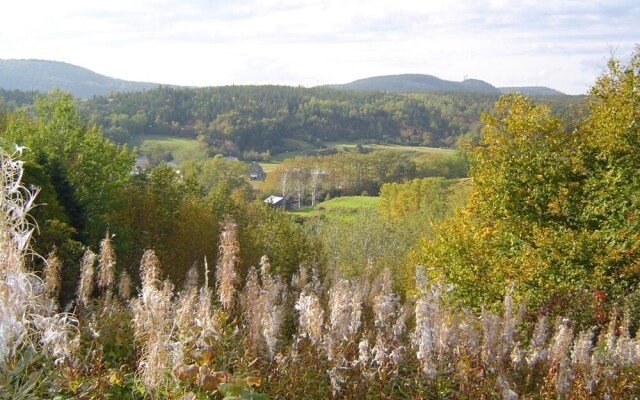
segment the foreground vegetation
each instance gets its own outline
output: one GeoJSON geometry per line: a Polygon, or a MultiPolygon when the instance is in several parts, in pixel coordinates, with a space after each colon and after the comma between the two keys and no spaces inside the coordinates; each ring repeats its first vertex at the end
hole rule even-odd
{"type": "Polygon", "coordinates": [[[640,394],[640,319],[638,198],[640,177],[638,105],[640,49],[627,66],[613,62],[591,91],[586,108],[569,118],[520,96],[504,96],[485,120],[482,143],[470,150],[470,178],[417,177],[418,163],[402,154],[354,152],[322,158],[294,158],[283,162],[272,174],[290,182],[300,205],[313,191],[314,170],[331,189],[379,191],[378,205],[355,211],[353,218],[311,218],[298,225],[283,212],[254,201],[245,178],[221,157],[183,166],[184,174],[164,165],[139,175],[130,170],[133,154],[103,138],[98,128],[81,122],[68,96],[58,94],[37,104],[37,119],[23,113],[1,114],[2,148],[0,155],[0,397],[7,398],[429,398],[636,399],[640,394]],[[47,207],[33,207],[46,196],[47,207]]]}
{"type": "Polygon", "coordinates": [[[611,316],[606,329],[580,328],[574,321],[559,317],[554,320],[528,312],[523,304],[514,304],[511,291],[507,292],[500,314],[483,309],[479,316],[445,301],[449,288],[426,280],[423,269],[416,269],[416,295],[403,301],[394,291],[390,271],[374,277],[369,269],[357,279],[336,278],[321,280],[315,271],[301,268],[289,284],[273,273],[268,258],[262,257],[259,269],[251,268],[243,284],[237,272],[238,246],[235,223],[227,221],[222,232],[214,291],[208,281],[198,289],[198,272],[194,267],[180,290],[164,277],[154,251],[145,252],[140,265],[141,287],[132,299],[129,274],[121,273],[116,286],[116,262],[109,236],[102,241],[99,255],[85,251],[73,313],[59,312],[55,296],[60,287],[58,260],[49,257],[42,279],[25,269],[30,227],[25,217],[35,195],[20,185],[21,165],[3,153],[1,162],[5,189],[2,194],[2,237],[0,241],[3,287],[0,293],[3,334],[0,342],[2,377],[0,395],[4,398],[50,397],[55,398],[203,398],[216,393],[227,398],[267,398],[261,391],[282,398],[306,397],[375,398],[467,398],[490,397],[581,398],[591,397],[634,398],[640,389],[635,378],[640,371],[640,342],[631,335],[631,315],[611,316]]]}

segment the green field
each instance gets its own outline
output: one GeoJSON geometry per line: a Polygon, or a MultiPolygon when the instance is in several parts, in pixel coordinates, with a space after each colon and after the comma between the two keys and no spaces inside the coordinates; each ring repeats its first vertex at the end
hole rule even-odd
{"type": "Polygon", "coordinates": [[[175,160],[180,163],[191,160],[196,161],[200,161],[206,158],[205,154],[199,149],[197,140],[179,137],[155,136],[145,136],[143,140],[137,144],[139,153],[148,153],[156,149],[160,149],[171,152],[175,160]]]}
{"type": "Polygon", "coordinates": [[[319,218],[317,217],[348,219],[355,218],[358,212],[364,210],[377,208],[380,200],[380,197],[358,196],[346,196],[329,200],[315,205],[290,212],[294,216],[304,219],[319,218]]]}
{"type": "Polygon", "coordinates": [[[274,162],[259,162],[258,164],[262,167],[263,171],[268,174],[268,173],[272,172],[276,169],[279,164],[280,163],[274,162]]]}
{"type": "Polygon", "coordinates": [[[454,154],[459,150],[447,148],[439,148],[419,146],[409,146],[386,144],[370,144],[360,141],[338,142],[329,142],[322,148],[314,146],[304,141],[289,139],[285,139],[288,151],[274,156],[273,161],[280,162],[285,159],[292,158],[297,156],[317,153],[325,150],[334,149],[340,152],[351,151],[355,151],[356,147],[360,144],[363,148],[375,151],[397,151],[412,154],[418,156],[426,154],[436,154],[441,155],[450,154],[454,154]]]}
{"type": "MultiPolygon", "coordinates": [[[[455,154],[458,150],[454,149],[417,146],[386,145],[376,144],[368,144],[362,146],[377,151],[397,151],[409,153],[413,153],[417,155],[430,154],[455,154]]],[[[339,150],[346,151],[350,150],[352,151],[356,148],[357,144],[334,144],[333,147],[339,150]]]]}
{"type": "MultiPolygon", "coordinates": [[[[159,149],[171,152],[175,160],[180,163],[186,161],[201,161],[205,159],[205,155],[199,148],[197,140],[193,139],[178,137],[158,136],[144,136],[136,143],[130,145],[138,147],[140,153],[149,153],[155,149],[159,149]]],[[[271,162],[259,162],[266,174],[273,171],[279,163],[288,158],[315,153],[319,151],[333,148],[339,151],[354,151],[358,143],[356,142],[336,142],[328,143],[326,147],[322,149],[303,141],[290,139],[285,139],[287,146],[291,150],[274,156],[271,162]]],[[[398,151],[403,152],[417,156],[428,154],[440,155],[453,154],[458,151],[454,149],[436,148],[429,147],[371,144],[363,144],[364,147],[375,151],[398,151]]]]}

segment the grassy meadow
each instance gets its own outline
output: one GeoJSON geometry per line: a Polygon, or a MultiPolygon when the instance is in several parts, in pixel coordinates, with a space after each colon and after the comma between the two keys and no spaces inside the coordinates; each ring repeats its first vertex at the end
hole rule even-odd
{"type": "MultiPolygon", "coordinates": [[[[171,152],[178,162],[189,161],[201,161],[206,158],[203,152],[199,149],[197,140],[182,137],[166,136],[152,136],[146,135],[130,145],[138,148],[141,152],[146,153],[158,149],[171,152]]],[[[354,152],[360,142],[332,142],[323,147],[317,147],[300,140],[284,139],[286,150],[279,154],[273,156],[270,162],[259,162],[266,173],[271,172],[283,160],[303,155],[311,154],[332,148],[340,152],[354,152]]],[[[443,155],[451,155],[457,153],[456,149],[415,146],[388,145],[382,144],[363,144],[364,147],[373,151],[399,151],[414,156],[421,156],[430,154],[443,155]]]]}
{"type": "Polygon", "coordinates": [[[358,212],[367,209],[375,209],[378,205],[380,201],[380,197],[360,196],[347,196],[336,198],[316,204],[317,205],[302,208],[290,212],[290,214],[301,219],[324,218],[335,218],[345,220],[351,220],[355,218],[358,212]]]}
{"type": "Polygon", "coordinates": [[[198,146],[197,140],[180,137],[152,136],[146,136],[139,143],[135,144],[138,148],[139,153],[148,153],[160,150],[164,152],[171,152],[175,160],[179,163],[187,161],[203,161],[207,157],[198,146]]]}
{"type": "MultiPolygon", "coordinates": [[[[414,155],[435,154],[443,154],[447,155],[456,153],[457,149],[428,147],[424,146],[409,146],[385,144],[364,144],[363,147],[376,151],[396,151],[403,152],[414,155]]],[[[350,143],[346,144],[342,143],[334,143],[329,146],[338,150],[339,151],[354,151],[358,145],[358,143],[350,143]]]]}

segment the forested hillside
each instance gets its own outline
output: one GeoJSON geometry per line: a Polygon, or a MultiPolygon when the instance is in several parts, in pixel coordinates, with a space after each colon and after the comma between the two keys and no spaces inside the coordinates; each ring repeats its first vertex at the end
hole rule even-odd
{"type": "Polygon", "coordinates": [[[38,95],[38,92],[28,91],[14,90],[10,90],[0,89],[0,112],[7,112],[16,110],[18,108],[27,106],[32,106],[35,100],[38,95]]]}
{"type": "MultiPolygon", "coordinates": [[[[81,115],[92,123],[101,126],[105,136],[121,144],[139,145],[145,136],[169,136],[198,139],[201,148],[209,155],[221,154],[250,159],[263,158],[266,153],[273,155],[310,148],[320,151],[329,143],[342,142],[389,143],[438,147],[454,147],[463,140],[480,137],[480,115],[490,111],[498,97],[497,90],[490,93],[475,93],[465,90],[434,93],[389,93],[370,91],[341,90],[332,88],[300,88],[277,86],[228,86],[229,87],[193,88],[162,87],[141,92],[116,92],[77,102],[81,115]]],[[[10,111],[22,107],[32,107],[36,97],[43,93],[0,89],[0,110],[10,111]]],[[[556,111],[569,112],[570,105],[579,102],[580,97],[552,96],[539,99],[550,104],[556,111]]]]}
{"type": "MultiPolygon", "coordinates": [[[[465,93],[421,94],[397,94],[377,92],[356,92],[322,88],[311,89],[273,86],[232,86],[228,87],[188,89],[182,88],[162,88],[140,93],[123,93],[94,98],[80,104],[82,113],[93,123],[103,126],[105,135],[121,144],[141,135],[170,135],[197,138],[209,153],[242,156],[246,153],[269,151],[273,154],[298,150],[288,139],[293,139],[320,147],[328,142],[361,140],[365,141],[443,147],[454,146],[459,139],[478,136],[480,128],[480,114],[490,111],[497,95],[465,93]]],[[[568,105],[578,100],[570,96],[544,100],[552,103],[556,109],[566,110],[568,105]]]]}

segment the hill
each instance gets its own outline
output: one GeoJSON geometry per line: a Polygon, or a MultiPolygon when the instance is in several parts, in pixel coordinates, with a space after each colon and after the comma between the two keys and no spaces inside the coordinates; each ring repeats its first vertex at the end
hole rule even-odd
{"type": "MultiPolygon", "coordinates": [[[[210,154],[223,154],[261,161],[283,153],[289,156],[291,152],[307,153],[317,148],[329,153],[329,143],[386,144],[437,147],[454,147],[461,137],[470,138],[480,136],[480,114],[490,112],[500,94],[460,92],[421,93],[413,94],[372,91],[341,90],[334,88],[301,88],[270,86],[229,86],[205,88],[175,88],[163,87],[143,92],[121,93],[95,97],[80,104],[81,113],[92,122],[102,126],[106,136],[120,143],[128,143],[140,136],[158,135],[198,139],[200,147],[210,154]]],[[[580,99],[570,96],[558,96],[542,99],[561,115],[580,99]]]]}
{"type": "Polygon", "coordinates": [[[267,86],[229,86],[205,88],[160,88],[142,92],[113,94],[109,96],[99,96],[80,104],[82,114],[94,123],[101,125],[106,136],[120,143],[130,142],[133,137],[153,135],[196,138],[209,153],[264,159],[259,153],[269,152],[273,156],[283,153],[302,152],[325,147],[330,142],[355,142],[437,147],[453,147],[459,136],[466,134],[477,135],[480,128],[479,115],[490,110],[499,95],[457,92],[453,94],[427,93],[417,95],[339,90],[332,88],[302,88],[267,86]]]}
{"type": "Polygon", "coordinates": [[[393,75],[372,77],[358,80],[345,84],[331,85],[331,87],[352,90],[369,90],[393,92],[405,93],[420,92],[477,92],[484,93],[499,94],[500,90],[484,81],[473,79],[469,79],[459,82],[444,80],[431,75],[417,74],[402,74],[400,75],[393,75]]]}
{"type": "Polygon", "coordinates": [[[526,96],[564,96],[564,93],[554,89],[546,87],[538,86],[531,86],[529,87],[500,87],[499,90],[503,93],[520,93],[526,96]]]}
{"type": "MultiPolygon", "coordinates": [[[[127,81],[102,75],[78,66],[63,62],[43,60],[11,60],[0,60],[0,89],[13,90],[47,92],[56,88],[70,93],[77,97],[86,98],[117,92],[138,92],[160,87],[157,83],[127,81]]],[[[381,91],[400,93],[459,92],[500,95],[498,94],[517,92],[531,96],[563,96],[562,92],[546,87],[504,87],[498,88],[484,81],[475,79],[466,79],[460,82],[444,80],[431,75],[419,74],[402,74],[366,78],[343,84],[328,85],[330,87],[348,90],[381,91]]]]}
{"type": "Polygon", "coordinates": [[[47,92],[54,89],[60,89],[81,98],[88,98],[113,92],[131,92],[142,91],[158,87],[160,84],[152,83],[127,81],[104,76],[84,68],[63,62],[40,60],[12,60],[0,60],[0,88],[12,90],[47,92]]]}
{"type": "Polygon", "coordinates": [[[484,81],[475,79],[466,79],[460,82],[444,80],[431,75],[417,74],[403,74],[399,75],[378,76],[358,80],[344,84],[330,85],[330,87],[338,88],[350,90],[381,91],[403,93],[444,92],[462,92],[492,94],[510,93],[518,92],[528,96],[563,96],[565,93],[550,88],[537,86],[527,87],[496,87],[484,81]]]}
{"type": "MultiPolygon", "coordinates": [[[[10,110],[30,105],[37,92],[59,88],[81,98],[91,98],[78,103],[82,115],[92,123],[102,126],[105,136],[119,143],[138,144],[143,137],[158,136],[198,140],[198,148],[210,155],[221,154],[262,161],[281,155],[288,158],[294,151],[307,154],[331,152],[328,144],[332,142],[437,147],[452,147],[463,140],[480,136],[480,114],[490,112],[500,93],[499,89],[483,81],[470,79],[459,82],[446,81],[430,75],[401,75],[372,78],[354,82],[351,86],[309,88],[266,85],[258,86],[228,86],[201,88],[191,88],[132,82],[110,78],[76,66],[60,62],[29,60],[0,60],[0,110],[10,110]]],[[[561,112],[578,99],[568,96],[543,99],[561,112]]]]}

